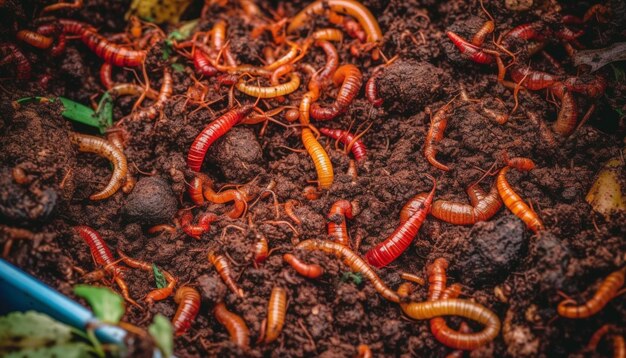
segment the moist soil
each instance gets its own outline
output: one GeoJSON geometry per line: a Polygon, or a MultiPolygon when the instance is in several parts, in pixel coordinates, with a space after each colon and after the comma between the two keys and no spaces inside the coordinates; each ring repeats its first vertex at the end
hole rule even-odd
{"type": "MultiPolygon", "coordinates": [[[[459,227],[428,217],[409,249],[388,267],[377,271],[388,287],[397,288],[402,270],[426,277],[425,267],[441,256],[449,260],[448,282],[463,284],[463,295],[491,308],[503,322],[501,335],[469,356],[610,356],[610,345],[604,341],[596,352],[584,352],[588,339],[602,324],[614,324],[623,335],[626,307],[623,297],[612,300],[599,314],[578,321],[557,317],[560,290],[582,303],[590,298],[603,278],[625,264],[626,215],[619,213],[606,217],[594,213],[584,198],[602,164],[619,154],[624,144],[624,95],[623,62],[599,70],[609,83],[605,95],[595,100],[577,95],[582,113],[592,103],[598,107],[587,123],[566,139],[543,134],[556,118],[557,108],[543,92],[520,93],[520,106],[505,124],[499,124],[483,110],[483,106],[506,113],[515,105],[512,91],[497,84],[495,67],[475,64],[462,57],[444,34],[449,29],[468,39],[487,20],[477,1],[373,1],[363,2],[376,15],[384,35],[383,54],[399,58],[383,69],[376,82],[384,106],[375,109],[365,98],[363,88],[346,113],[319,126],[363,131],[370,126],[362,138],[369,152],[366,160],[358,165],[358,177],[348,174],[349,156],[331,140],[320,138],[333,163],[336,181],[315,200],[306,199],[302,190],[317,178],[312,161],[302,149],[298,126],[283,127],[274,123],[235,127],[211,148],[201,171],[213,178],[215,190],[229,184],[247,184],[255,198],[273,181],[273,194],[250,201],[246,216],[235,220],[225,217],[232,204],[194,206],[185,189],[193,174],[184,163],[189,146],[202,127],[228,109],[228,86],[219,86],[215,77],[200,80],[208,89],[205,108],[186,98],[187,89],[197,84],[191,62],[179,56],[173,59],[183,65],[174,72],[174,94],[156,120],[125,122],[130,135],[125,151],[131,171],[140,181],[131,196],[120,191],[104,201],[90,201],[89,196],[107,184],[111,169],[105,158],[78,152],[68,139],[69,130],[97,134],[62,118],[60,106],[52,104],[13,105],[12,101],[25,96],[63,96],[88,105],[104,92],[99,80],[100,59],[78,40],[70,40],[66,52],[57,58],[18,42],[33,65],[31,80],[16,80],[12,64],[1,66],[0,109],[0,216],[5,258],[72,298],[72,286],[83,282],[82,273],[97,269],[87,246],[70,228],[85,224],[97,230],[112,249],[155,264],[175,275],[181,284],[196,287],[202,296],[201,310],[188,332],[174,341],[177,356],[221,355],[355,357],[358,344],[368,344],[376,356],[443,356],[452,351],[434,339],[427,322],[408,320],[396,305],[380,297],[368,282],[357,279],[336,257],[316,252],[296,252],[294,246],[305,238],[328,239],[326,215],[334,202],[342,198],[358,203],[359,211],[348,223],[348,231],[361,256],[396,229],[400,210],[411,197],[432,188],[426,173],[437,178],[436,198],[467,202],[465,187],[478,180],[486,191],[496,178],[485,174],[493,164],[502,166],[502,153],[531,158],[537,167],[526,174],[511,170],[506,178],[543,220],[547,229],[535,236],[505,207],[487,222],[459,227]],[[277,285],[288,290],[288,307],[282,335],[272,344],[253,343],[247,351],[237,347],[211,313],[218,300],[245,319],[254,343],[259,338],[271,290],[277,285]],[[180,232],[148,235],[147,228],[154,223],[171,224],[174,211],[185,208],[197,215],[207,210],[221,216],[198,241],[180,232]],[[432,114],[452,99],[454,104],[437,158],[451,167],[447,173],[436,169],[425,160],[422,149],[432,114]],[[245,298],[230,293],[206,258],[209,249],[228,255],[245,298]],[[301,259],[324,266],[325,274],[316,281],[301,277],[282,260],[282,253],[295,252],[301,259]],[[266,237],[272,252],[266,262],[253,266],[253,248],[259,234],[266,237]],[[7,227],[22,227],[39,234],[32,239],[12,239],[7,227]],[[10,172],[18,165],[29,176],[26,184],[16,185],[10,172]],[[295,199],[299,225],[286,215],[283,203],[295,199]],[[528,113],[535,114],[545,125],[530,121],[528,113]],[[457,97],[463,89],[470,98],[467,102],[457,97]]],[[[227,15],[216,10],[199,25],[208,30],[219,17],[228,21],[228,38],[239,63],[261,64],[262,49],[272,43],[268,32],[252,42],[249,31],[255,26],[232,4],[227,15]]],[[[495,34],[541,18],[555,26],[563,14],[582,15],[593,3],[585,1],[559,5],[552,1],[537,1],[528,12],[509,11],[500,1],[486,6],[497,24],[495,34]]],[[[83,9],[63,11],[57,16],[88,22],[107,35],[124,31],[128,1],[86,1],[83,9]]],[[[40,3],[32,1],[5,1],[0,5],[2,42],[14,42],[16,30],[37,28],[40,3]]],[[[580,42],[591,49],[625,40],[624,26],[619,20],[606,23],[590,22],[580,42]]],[[[124,320],[145,329],[157,312],[173,318],[177,306],[172,297],[141,309],[128,305],[124,320]]],[[[142,298],[155,287],[151,273],[128,269],[126,276],[132,298],[142,298]]],[[[368,79],[380,61],[350,55],[348,36],[339,48],[340,63],[354,63],[368,79]]],[[[146,64],[152,88],[160,88],[163,44],[159,41],[150,52],[146,64]]],[[[266,15],[280,10],[291,17],[307,2],[259,3],[266,15]]],[[[557,58],[570,76],[577,74],[560,43],[550,41],[545,49],[557,58]]],[[[326,63],[324,53],[314,46],[302,61],[318,69],[326,63]]],[[[115,102],[114,117],[118,119],[130,114],[135,99],[121,98],[115,102]]],[[[114,79],[120,83],[143,77],[141,73],[114,67],[114,79]]],[[[135,355],[150,354],[140,338],[130,345],[135,355]]],[[[306,86],[302,86],[283,103],[297,106],[306,86]]],[[[529,59],[537,69],[551,69],[540,55],[529,59]]],[[[331,86],[319,101],[330,104],[337,91],[331,86]]],[[[202,5],[194,3],[183,17],[196,18],[202,5]]],[[[615,1],[613,19],[624,19],[622,5],[615,1]]],[[[251,104],[255,99],[234,91],[237,102],[251,104]]],[[[414,299],[426,300],[427,287],[418,287],[414,299]]],[[[281,105],[269,99],[258,106],[265,110],[281,105]]],[[[329,25],[321,15],[314,23],[318,29],[329,25]]],[[[447,321],[455,328],[461,321],[453,317],[447,321]]]]}

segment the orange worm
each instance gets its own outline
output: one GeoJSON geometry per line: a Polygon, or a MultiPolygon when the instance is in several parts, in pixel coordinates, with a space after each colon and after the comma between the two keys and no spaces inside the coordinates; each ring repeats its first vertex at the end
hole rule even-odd
{"type": "Polygon", "coordinates": [[[411,273],[402,272],[400,275],[401,279],[418,284],[422,286],[425,285],[425,281],[423,278],[411,273]]]}
{"type": "Polygon", "coordinates": [[[253,97],[266,99],[269,98],[273,98],[283,96],[296,91],[300,85],[300,77],[295,72],[289,73],[290,80],[286,83],[265,87],[247,84],[242,79],[237,82],[236,87],[239,91],[253,97]]]}
{"type": "MultiPolygon", "coordinates": [[[[522,199],[514,190],[508,182],[506,178],[506,174],[511,166],[508,165],[500,170],[496,181],[496,185],[501,198],[508,209],[517,216],[532,230],[536,233],[545,229],[545,228],[541,220],[538,216],[522,199]]],[[[521,170],[530,170],[520,166],[516,167],[521,170]]],[[[508,161],[515,166],[515,162],[508,161]]],[[[528,159],[524,158],[531,163],[533,162],[528,159]]]]}
{"type": "Polygon", "coordinates": [[[284,206],[285,212],[290,219],[297,225],[301,225],[302,223],[301,219],[295,214],[294,207],[299,205],[299,202],[295,200],[291,199],[284,204],[284,206]]]}
{"type": "Polygon", "coordinates": [[[208,254],[208,258],[210,262],[215,268],[218,273],[228,288],[239,297],[244,297],[244,293],[242,289],[238,287],[238,286],[234,279],[234,273],[228,261],[225,257],[221,255],[216,255],[212,250],[208,254]]]}
{"type": "Polygon", "coordinates": [[[79,152],[88,152],[97,154],[108,159],[111,163],[113,167],[113,173],[107,185],[101,191],[90,196],[90,200],[100,200],[105,199],[111,196],[122,186],[125,181],[128,168],[126,158],[123,152],[103,138],[71,132],[69,136],[72,143],[78,146],[79,152]]]}
{"type": "Polygon", "coordinates": [[[200,240],[202,234],[207,233],[210,229],[211,223],[217,221],[218,217],[214,214],[210,212],[201,213],[197,221],[197,224],[193,224],[193,214],[189,211],[184,211],[180,218],[180,225],[183,231],[187,235],[192,237],[197,240],[200,240]]]}
{"type": "Polygon", "coordinates": [[[285,319],[287,307],[287,303],[286,290],[280,287],[273,287],[267,309],[267,317],[264,343],[269,343],[275,341],[281,333],[285,319]]]}
{"type": "Polygon", "coordinates": [[[215,317],[218,321],[221,324],[226,328],[231,338],[231,341],[237,345],[245,349],[249,347],[249,330],[244,320],[238,315],[228,310],[223,302],[220,302],[215,305],[213,312],[215,317]]]}
{"type": "Polygon", "coordinates": [[[327,217],[329,221],[327,226],[328,228],[328,235],[332,237],[335,242],[344,246],[350,247],[350,240],[346,226],[346,219],[352,219],[353,217],[351,201],[343,200],[337,200],[332,206],[327,217]]]}
{"type": "Polygon", "coordinates": [[[201,299],[200,295],[196,289],[188,286],[183,286],[177,290],[174,298],[175,302],[179,305],[172,321],[172,323],[176,336],[181,336],[190,328],[192,323],[199,311],[201,299]]]}
{"type": "Polygon", "coordinates": [[[441,163],[435,158],[437,154],[438,150],[436,146],[443,138],[445,129],[446,129],[448,117],[448,113],[451,107],[451,102],[449,102],[437,111],[431,119],[429,130],[426,136],[424,147],[424,154],[426,158],[432,165],[441,170],[448,171],[449,167],[441,163]]]}
{"type": "Polygon", "coordinates": [[[19,40],[39,49],[46,49],[50,47],[53,43],[53,39],[47,36],[45,36],[36,32],[28,30],[21,30],[17,32],[16,37],[19,40]]]}
{"type": "Polygon", "coordinates": [[[335,102],[331,105],[327,107],[322,107],[316,103],[312,103],[310,110],[310,116],[317,120],[330,120],[345,112],[358,93],[362,85],[362,73],[356,66],[349,64],[343,65],[337,69],[333,76],[333,81],[337,86],[341,85],[340,89],[337,95],[335,102]]]}
{"type": "Polygon", "coordinates": [[[484,192],[481,188],[474,184],[467,189],[467,193],[470,198],[471,204],[462,203],[445,200],[434,200],[431,212],[433,216],[443,221],[457,225],[472,225],[479,221],[486,221],[498,212],[503,204],[501,200],[496,185],[493,186],[488,194],[484,192]]]}
{"type": "MultiPolygon", "coordinates": [[[[501,325],[499,318],[491,311],[485,307],[477,303],[462,299],[448,299],[444,300],[421,302],[399,303],[403,311],[409,317],[417,320],[430,319],[441,316],[449,316],[451,315],[464,317],[478,322],[485,326],[483,330],[477,333],[466,334],[453,331],[448,335],[441,335],[442,331],[432,331],[436,339],[448,346],[455,349],[472,350],[477,348],[491,341],[498,335],[501,325]]],[[[406,283],[401,285],[397,293],[405,297],[410,291],[410,284],[406,283]]]]}
{"type": "Polygon", "coordinates": [[[297,248],[313,251],[313,250],[327,252],[325,253],[333,254],[342,259],[344,263],[351,268],[353,272],[358,272],[365,278],[370,281],[379,294],[380,294],[386,299],[392,302],[399,302],[399,298],[398,294],[385,285],[385,284],[368,264],[358,255],[348,248],[335,242],[311,239],[300,242],[296,247],[297,248]]]}
{"type": "Polygon", "coordinates": [[[487,35],[491,34],[494,30],[495,29],[495,25],[493,21],[489,20],[488,19],[481,27],[473,37],[471,43],[476,46],[481,46],[483,43],[487,35]]]}
{"type": "Polygon", "coordinates": [[[372,352],[369,346],[365,344],[360,344],[357,349],[358,351],[358,358],[372,358],[373,356],[372,352]]]}
{"type": "MultiPolygon", "coordinates": [[[[176,278],[165,270],[161,269],[160,270],[167,282],[167,284],[165,287],[156,289],[149,292],[144,299],[146,301],[150,303],[168,298],[172,293],[174,289],[177,282],[176,278]]],[[[151,264],[138,260],[131,258],[118,249],[117,251],[123,262],[127,265],[133,268],[140,269],[149,272],[153,272],[153,268],[151,264]]]]}
{"type": "Polygon", "coordinates": [[[160,112],[165,106],[173,91],[173,79],[170,71],[166,66],[163,71],[163,78],[161,88],[158,96],[155,102],[151,106],[139,109],[139,110],[132,114],[132,118],[136,120],[155,119],[160,112]]]}
{"type": "Polygon", "coordinates": [[[292,254],[284,254],[282,259],[301,275],[311,279],[315,279],[322,275],[324,271],[320,265],[316,264],[307,264],[300,260],[292,254]]]}
{"type": "Polygon", "coordinates": [[[559,303],[557,310],[560,316],[573,319],[587,318],[597,313],[605,307],[617,294],[619,289],[623,286],[626,272],[626,267],[621,269],[610,274],[602,283],[592,298],[588,301],[581,305],[577,306],[575,301],[571,299],[567,299],[559,303]]]}
{"type": "Polygon", "coordinates": [[[324,149],[317,140],[309,128],[303,128],[301,134],[303,143],[306,150],[313,161],[317,174],[319,187],[322,189],[329,189],[334,179],[334,176],[332,164],[328,155],[324,149]]]}

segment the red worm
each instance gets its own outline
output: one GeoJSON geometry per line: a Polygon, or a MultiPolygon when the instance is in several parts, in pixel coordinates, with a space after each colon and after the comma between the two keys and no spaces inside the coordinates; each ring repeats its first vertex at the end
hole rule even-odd
{"type": "Polygon", "coordinates": [[[362,161],[366,156],[366,148],[364,144],[360,139],[356,139],[356,136],[348,131],[340,130],[338,129],[320,128],[319,131],[322,134],[326,136],[339,141],[346,146],[352,144],[351,151],[356,161],[362,161]]]}
{"type": "Polygon", "coordinates": [[[444,200],[437,200],[433,202],[432,209],[432,215],[440,220],[457,225],[472,225],[479,221],[486,221],[498,212],[503,204],[495,184],[487,194],[481,188],[476,185],[472,185],[467,189],[467,193],[470,198],[471,204],[462,203],[444,200]]]}
{"type": "Polygon", "coordinates": [[[376,81],[378,77],[382,71],[383,66],[378,66],[373,72],[369,79],[367,81],[365,87],[365,95],[368,101],[375,107],[379,107],[383,104],[384,100],[378,96],[378,89],[376,85],[376,81]]]}
{"type": "Polygon", "coordinates": [[[215,307],[213,311],[215,317],[228,331],[232,342],[245,349],[249,346],[249,330],[244,320],[238,315],[228,310],[223,302],[219,302],[215,307]]]}
{"type": "Polygon", "coordinates": [[[177,290],[174,298],[175,302],[179,305],[172,321],[172,323],[176,336],[181,336],[190,328],[199,311],[201,300],[200,295],[196,289],[184,285],[177,290]]]}
{"type": "Polygon", "coordinates": [[[152,119],[156,118],[160,111],[164,108],[165,104],[170,97],[173,91],[173,81],[171,73],[169,68],[165,67],[163,71],[163,76],[162,83],[159,94],[155,102],[151,106],[140,109],[131,115],[134,120],[139,120],[152,119]]]}
{"type": "Polygon", "coordinates": [[[292,254],[283,254],[283,260],[298,272],[298,274],[311,279],[315,279],[319,277],[323,274],[324,270],[320,265],[316,264],[307,264],[300,260],[292,254]]]}
{"type": "Polygon", "coordinates": [[[53,44],[53,39],[42,34],[35,32],[27,30],[20,30],[16,35],[17,39],[39,49],[47,49],[53,44]]]}
{"type": "Polygon", "coordinates": [[[59,21],[63,27],[63,32],[68,34],[79,35],[81,39],[96,55],[115,66],[126,67],[134,67],[143,65],[147,53],[143,50],[132,50],[117,44],[111,42],[99,34],[91,27],[81,22],[70,20],[60,19],[59,21]]]}
{"type": "Polygon", "coordinates": [[[607,82],[605,77],[601,75],[596,75],[592,80],[588,81],[584,81],[578,77],[571,77],[565,80],[563,83],[570,91],[581,93],[589,97],[593,98],[597,98],[603,95],[607,87],[607,82]]]}
{"type": "Polygon", "coordinates": [[[210,179],[203,174],[198,173],[191,181],[188,187],[188,193],[191,200],[197,205],[203,205],[205,201],[203,194],[203,187],[210,179]]]}
{"type": "Polygon", "coordinates": [[[264,236],[260,236],[256,242],[255,242],[253,250],[254,254],[254,262],[257,264],[261,263],[266,260],[269,255],[269,249],[267,240],[264,236]]]}
{"type": "Polygon", "coordinates": [[[546,72],[532,70],[528,67],[522,68],[515,66],[511,71],[511,77],[513,81],[521,85],[530,90],[539,90],[551,87],[553,85],[560,80],[559,77],[546,72]]]}
{"type": "Polygon", "coordinates": [[[401,224],[405,222],[424,205],[424,202],[428,196],[428,192],[424,192],[418,194],[413,197],[405,204],[401,210],[400,215],[400,222],[401,224]]]}
{"type": "Polygon", "coordinates": [[[353,218],[352,205],[348,200],[339,200],[334,203],[331,208],[327,217],[329,221],[328,224],[328,235],[332,237],[334,242],[350,248],[350,241],[346,226],[346,218],[351,219],[353,218]]]}
{"type": "Polygon", "coordinates": [[[449,167],[441,163],[435,158],[438,151],[436,144],[442,140],[444,135],[444,132],[447,126],[448,114],[451,107],[451,102],[449,102],[436,112],[434,116],[432,116],[429,130],[426,136],[424,147],[424,154],[426,158],[432,165],[441,170],[448,171],[449,167]]]}
{"type": "Polygon", "coordinates": [[[215,214],[208,212],[203,213],[199,216],[197,224],[192,224],[193,218],[193,214],[189,211],[185,211],[181,216],[180,220],[180,224],[183,232],[197,240],[200,240],[201,235],[209,231],[212,222],[216,221],[218,218],[215,214]]]}
{"type": "Polygon", "coordinates": [[[193,54],[193,59],[194,67],[197,73],[201,74],[208,77],[212,77],[218,73],[217,69],[211,65],[210,61],[202,51],[198,49],[196,49],[193,54]]]}
{"type": "Polygon", "coordinates": [[[87,226],[77,226],[73,228],[85,242],[89,245],[92,256],[96,264],[103,267],[107,272],[111,273],[121,292],[124,299],[135,306],[140,307],[130,296],[127,284],[126,283],[123,278],[123,271],[116,264],[112,254],[109,248],[98,232],[92,228],[87,226]]]}
{"type": "Polygon", "coordinates": [[[240,217],[244,213],[247,208],[248,195],[245,190],[235,189],[231,189],[218,192],[214,192],[212,180],[199,172],[196,176],[200,177],[203,185],[203,195],[208,201],[219,204],[226,203],[232,201],[234,202],[234,206],[227,214],[230,218],[235,219],[240,217]]]}
{"type": "Polygon", "coordinates": [[[9,63],[15,63],[17,72],[17,79],[26,80],[30,78],[32,68],[30,62],[20,49],[16,45],[9,43],[5,43],[0,45],[0,49],[7,53],[4,58],[0,59],[0,66],[9,63]]]}
{"type": "Polygon", "coordinates": [[[103,86],[108,90],[110,90],[115,84],[115,83],[112,78],[112,65],[106,62],[101,65],[100,70],[100,80],[103,86]]]}
{"type": "Polygon", "coordinates": [[[407,221],[403,223],[384,241],[380,243],[366,253],[365,257],[369,264],[378,268],[382,268],[392,262],[406,250],[415,237],[430,210],[436,187],[436,181],[433,177],[429,176],[433,183],[433,187],[420,209],[413,214],[407,221]]]}
{"type": "Polygon", "coordinates": [[[473,45],[458,35],[448,30],[447,35],[449,38],[462,54],[471,60],[476,63],[483,64],[489,64],[494,62],[494,56],[490,55],[483,51],[480,47],[473,45]]]}
{"type": "Polygon", "coordinates": [[[203,161],[207,151],[214,142],[227,132],[235,125],[242,121],[244,117],[250,113],[254,107],[254,105],[246,105],[231,110],[226,113],[207,125],[197,136],[191,146],[187,158],[187,163],[192,171],[199,172],[203,161]]]}
{"type": "Polygon", "coordinates": [[[578,107],[575,99],[571,91],[569,91],[563,83],[557,83],[550,87],[550,92],[552,93],[561,100],[561,107],[557,116],[557,120],[553,125],[554,132],[564,137],[567,137],[572,134],[576,127],[578,114],[578,107]]]}
{"type": "Polygon", "coordinates": [[[532,40],[543,41],[545,38],[543,34],[545,31],[545,25],[541,22],[534,22],[517,26],[508,32],[504,35],[502,44],[507,47],[515,41],[525,41],[532,40]]]}
{"type": "Polygon", "coordinates": [[[356,66],[349,64],[339,67],[333,76],[333,81],[337,86],[341,84],[341,87],[333,104],[327,107],[322,107],[316,103],[312,104],[310,110],[311,117],[318,120],[329,120],[334,118],[346,111],[348,107],[358,93],[362,84],[362,76],[361,72],[356,66]]]}
{"type": "Polygon", "coordinates": [[[316,41],[315,44],[323,49],[326,55],[326,63],[323,68],[320,72],[316,73],[310,81],[308,87],[309,91],[315,92],[315,97],[319,97],[319,91],[328,85],[328,83],[333,75],[336,71],[339,63],[339,56],[335,47],[333,44],[327,41],[316,41]]]}
{"type": "Polygon", "coordinates": [[[483,44],[486,37],[487,36],[494,31],[495,27],[494,21],[488,20],[481,27],[476,33],[473,37],[471,43],[476,46],[480,46],[483,44]]]}
{"type": "Polygon", "coordinates": [[[604,308],[609,301],[616,297],[618,291],[624,284],[626,269],[626,267],[610,274],[602,283],[594,295],[590,300],[579,306],[575,306],[576,302],[571,299],[567,299],[559,303],[557,310],[560,316],[574,319],[587,318],[597,313],[604,308]]]}
{"type": "Polygon", "coordinates": [[[569,28],[565,27],[564,27],[556,31],[555,35],[559,38],[566,41],[571,41],[575,40],[584,34],[584,30],[575,31],[569,28]]]}
{"type": "Polygon", "coordinates": [[[37,33],[48,36],[53,34],[56,35],[56,42],[50,50],[50,54],[54,57],[61,55],[65,50],[67,42],[67,39],[64,31],[61,31],[62,26],[58,24],[45,24],[38,27],[36,31],[37,33]]]}

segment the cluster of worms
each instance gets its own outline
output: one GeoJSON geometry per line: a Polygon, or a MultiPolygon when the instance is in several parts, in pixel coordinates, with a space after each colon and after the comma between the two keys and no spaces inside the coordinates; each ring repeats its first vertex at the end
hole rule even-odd
{"type": "MultiPolygon", "coordinates": [[[[46,16],[35,29],[22,29],[15,33],[16,43],[3,44],[0,65],[14,64],[18,80],[32,78],[32,65],[21,48],[26,45],[55,57],[63,55],[69,41],[79,40],[103,62],[98,73],[103,89],[115,99],[124,96],[138,97],[132,111],[107,130],[105,137],[69,132],[68,138],[78,151],[100,155],[111,163],[112,174],[105,186],[88,199],[105,201],[121,189],[126,195],[132,191],[136,180],[124,151],[132,137],[125,126],[129,123],[162,121],[168,101],[176,96],[173,69],[169,64],[156,66],[149,60],[164,41],[194,69],[194,84],[187,89],[185,102],[208,110],[206,99],[208,88],[202,81],[213,77],[220,87],[228,87],[228,107],[207,123],[194,123],[194,138],[186,149],[186,198],[191,206],[179,210],[171,224],[158,224],[147,229],[148,234],[182,234],[201,243],[208,237],[214,222],[241,220],[258,200],[273,195],[274,182],[257,194],[249,184],[216,186],[213,179],[202,171],[207,156],[213,145],[237,125],[274,124],[297,129],[304,150],[314,164],[317,185],[304,187],[304,199],[315,200],[333,189],[334,168],[326,148],[319,142],[322,136],[342,144],[346,155],[351,155],[349,173],[356,178],[357,166],[367,162],[367,149],[361,137],[367,132],[327,125],[318,128],[313,123],[334,120],[349,112],[352,104],[362,91],[371,107],[381,107],[385,100],[379,96],[376,81],[389,63],[381,50],[383,36],[375,16],[356,0],[316,0],[289,19],[278,11],[271,21],[253,1],[240,1],[237,13],[253,22],[252,39],[268,34],[272,44],[263,49],[262,65],[240,63],[230,44],[227,20],[219,19],[207,31],[198,31],[184,39],[169,38],[161,29],[132,17],[127,32],[105,36],[86,22],[46,16]],[[375,67],[366,81],[361,68],[341,61],[337,47],[345,45],[344,34],[350,37],[349,54],[387,63],[375,67]],[[113,70],[122,67],[142,71],[144,83],[114,81],[113,70]],[[306,61],[320,49],[327,60],[320,69],[306,61]],[[148,73],[161,75],[159,90],[151,87],[148,73]],[[231,205],[223,214],[214,213],[212,204],[231,205]],[[311,25],[321,23],[319,16],[335,27],[313,29],[311,25]],[[246,96],[243,104],[234,96],[235,90],[246,96]],[[280,114],[287,124],[275,118],[280,114]]],[[[271,248],[267,237],[256,231],[248,214],[249,226],[256,233],[251,256],[256,269],[278,249],[287,270],[321,284],[327,272],[321,263],[305,259],[309,250],[331,254],[370,283],[379,295],[396,305],[412,320],[429,320],[433,338],[449,348],[460,351],[477,349],[493,341],[500,332],[500,320],[494,312],[470,299],[460,299],[461,285],[446,286],[448,262],[440,257],[427,267],[428,299],[423,302],[411,301],[412,283],[426,284],[420,276],[406,272],[399,275],[404,282],[394,291],[380,277],[376,270],[387,267],[406,252],[429,216],[453,225],[470,225],[489,220],[504,206],[536,234],[546,229],[543,221],[506,179],[510,169],[528,173],[536,166],[530,158],[505,156],[492,176],[496,177],[488,191],[481,187],[480,180],[466,188],[469,203],[436,198],[437,180],[429,174],[424,174],[433,184],[407,201],[400,212],[398,226],[388,237],[374,244],[362,257],[359,253],[360,239],[352,241],[347,224],[359,214],[358,203],[344,199],[336,200],[327,212],[327,238],[300,240],[290,252],[281,247],[271,248]],[[456,330],[447,324],[445,316],[456,316],[479,323],[484,329],[475,332],[465,321],[456,330]]],[[[544,50],[549,38],[557,37],[569,52],[584,48],[577,39],[585,32],[570,29],[601,17],[603,9],[596,6],[581,18],[565,15],[558,30],[540,21],[511,28],[489,47],[485,40],[497,28],[492,20],[485,22],[469,41],[451,31],[447,35],[464,57],[478,64],[498,66],[498,82],[514,90],[516,104],[518,91],[546,91],[561,102],[552,132],[565,138],[570,135],[594,112],[594,104],[579,122],[577,94],[593,99],[603,96],[607,84],[603,76],[566,76],[560,64],[544,50]],[[555,66],[556,75],[521,65],[522,51],[527,57],[540,52],[555,66]]],[[[90,249],[96,270],[83,276],[84,281],[114,281],[125,300],[138,308],[171,298],[178,306],[171,322],[177,337],[187,334],[205,302],[197,288],[151,263],[136,259],[117,249],[117,260],[99,233],[88,226],[74,226],[74,231],[90,249]],[[137,301],[131,296],[124,272],[129,268],[149,273],[160,272],[166,282],[137,301]]],[[[251,332],[236,306],[228,307],[226,303],[246,299],[246,292],[240,287],[238,267],[224,250],[205,250],[206,264],[222,281],[235,299],[212,303],[210,311],[236,346],[246,350],[251,346],[251,332]]],[[[558,304],[558,315],[568,318],[586,318],[598,312],[612,299],[620,294],[626,268],[610,274],[590,300],[580,306],[570,297],[558,304]]],[[[285,326],[289,305],[289,288],[276,285],[272,287],[256,344],[269,344],[278,340],[285,326]]],[[[439,143],[443,140],[449,117],[456,109],[457,96],[433,113],[422,151],[424,158],[435,168],[447,173],[452,166],[437,159],[439,143]]],[[[588,348],[592,351],[608,333],[615,351],[624,351],[624,338],[609,327],[595,334],[588,348]]],[[[82,7],[82,1],[45,6],[42,15],[82,7]]],[[[293,210],[300,203],[293,199],[284,203],[284,211],[297,228],[303,223],[293,210]]],[[[358,356],[369,357],[373,354],[367,344],[358,345],[358,356]]],[[[212,7],[220,4],[207,1],[202,13],[205,18],[212,7]]],[[[509,115],[496,115],[498,123],[505,123],[509,115]]],[[[286,224],[299,233],[289,221],[273,221],[286,224]]]]}

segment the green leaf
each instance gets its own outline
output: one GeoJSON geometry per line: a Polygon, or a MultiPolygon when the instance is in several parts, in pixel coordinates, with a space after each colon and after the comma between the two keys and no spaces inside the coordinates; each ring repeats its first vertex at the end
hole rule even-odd
{"type": "Polygon", "coordinates": [[[100,130],[103,134],[105,130],[113,125],[113,99],[109,92],[105,92],[100,101],[97,108],[96,112],[96,116],[100,125],[100,130]]]}
{"type": "Polygon", "coordinates": [[[153,323],[148,327],[148,331],[155,341],[157,345],[165,358],[173,356],[173,328],[170,322],[166,317],[159,313],[154,317],[153,323]]]}
{"type": "Polygon", "coordinates": [[[79,358],[90,357],[93,350],[89,345],[79,342],[71,343],[58,344],[53,346],[37,348],[30,348],[21,350],[16,352],[12,352],[5,355],[2,357],[9,358],[56,358],[60,357],[67,358],[79,358]]]}
{"type": "Polygon", "coordinates": [[[167,283],[167,281],[162,273],[157,266],[158,265],[152,264],[152,267],[155,280],[156,284],[156,287],[160,289],[166,287],[167,283]]]}
{"type": "Polygon", "coordinates": [[[171,57],[172,49],[173,44],[171,40],[164,40],[165,46],[162,47],[162,58],[163,60],[167,60],[171,57]]]}
{"type": "Polygon", "coordinates": [[[186,39],[190,37],[194,29],[197,25],[200,19],[194,19],[196,20],[191,20],[185,23],[175,30],[170,33],[167,38],[171,40],[176,40],[178,41],[186,39]]]}
{"type": "Polygon", "coordinates": [[[125,306],[122,297],[109,288],[86,285],[78,285],[74,287],[74,292],[76,295],[85,299],[91,307],[96,317],[102,321],[108,323],[116,324],[119,322],[125,311],[125,306]]]}
{"type": "Polygon", "coordinates": [[[48,316],[34,311],[23,312],[14,312],[0,318],[0,353],[10,350],[25,348],[35,348],[68,342],[72,336],[72,331],[70,327],[54,320],[48,316]]]}
{"type": "Polygon", "coordinates": [[[342,281],[346,281],[344,282],[350,281],[354,282],[356,285],[360,285],[362,283],[363,279],[361,274],[359,273],[347,272],[343,272],[342,279],[342,281]]]}
{"type": "Polygon", "coordinates": [[[101,124],[95,112],[90,108],[74,101],[63,97],[51,98],[35,96],[33,97],[29,97],[21,98],[16,101],[18,104],[55,102],[59,100],[64,108],[62,114],[66,118],[75,122],[81,123],[85,125],[98,128],[102,134],[106,130],[107,126],[101,124]]]}
{"type": "Polygon", "coordinates": [[[172,63],[171,65],[172,69],[176,72],[183,72],[185,67],[182,64],[178,63],[172,63]]]}

